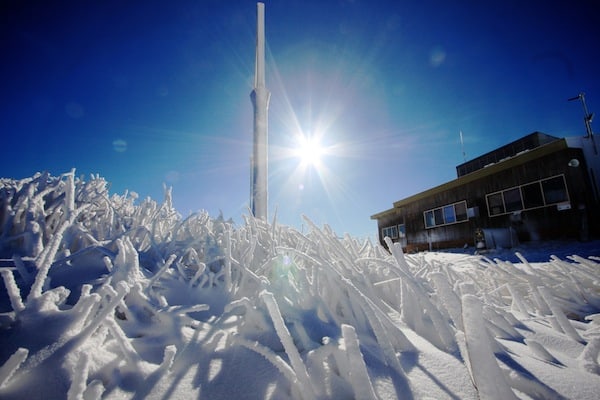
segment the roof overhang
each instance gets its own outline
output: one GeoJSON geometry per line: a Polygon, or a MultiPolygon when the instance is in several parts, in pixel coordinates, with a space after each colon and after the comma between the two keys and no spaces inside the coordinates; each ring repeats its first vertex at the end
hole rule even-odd
{"type": "MultiPolygon", "coordinates": [[[[504,170],[513,168],[541,157],[551,154],[569,147],[565,139],[560,139],[555,141],[518,155],[496,163],[484,168],[462,176],[456,179],[401,200],[397,201],[393,203],[395,209],[456,187],[458,187],[504,170]]],[[[391,211],[387,210],[379,214],[372,216],[371,219],[381,214],[385,215],[391,211]]]]}

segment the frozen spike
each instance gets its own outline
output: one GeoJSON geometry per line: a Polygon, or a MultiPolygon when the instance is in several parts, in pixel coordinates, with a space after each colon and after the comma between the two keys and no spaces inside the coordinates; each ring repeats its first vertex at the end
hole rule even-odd
{"type": "Polygon", "coordinates": [[[274,366],[286,377],[291,384],[297,386],[300,391],[303,389],[293,369],[278,355],[269,348],[255,341],[253,342],[236,335],[233,338],[233,343],[241,345],[259,354],[269,361],[274,366]]]}
{"type": "Polygon", "coordinates": [[[94,380],[88,385],[83,393],[83,400],[100,400],[105,389],[105,388],[101,380],[98,379],[94,380]]]}
{"type": "Polygon", "coordinates": [[[343,324],[341,327],[344,344],[348,358],[348,362],[350,378],[350,382],[353,388],[356,400],[377,399],[370,379],[368,374],[367,369],[362,353],[361,354],[358,338],[355,329],[349,325],[343,324]]]}
{"type": "Polygon", "coordinates": [[[450,285],[445,274],[440,272],[430,274],[430,276],[433,281],[443,306],[445,307],[456,326],[458,330],[463,330],[462,319],[461,319],[462,311],[460,300],[450,285]]]}
{"type": "Polygon", "coordinates": [[[74,333],[79,332],[85,324],[90,315],[92,315],[93,310],[97,308],[101,301],[101,297],[96,292],[87,296],[82,296],[73,308],[74,313],[76,314],[72,322],[70,330],[74,333]]]}
{"type": "Polygon", "coordinates": [[[168,269],[170,267],[177,257],[175,254],[172,254],[167,260],[157,273],[151,278],[147,285],[146,290],[146,291],[150,290],[155,283],[168,269]]]}
{"type": "Polygon", "coordinates": [[[28,355],[28,349],[24,348],[18,348],[11,356],[0,368],[0,388],[6,386],[12,376],[26,359],[28,355]]]}
{"type": "Polygon", "coordinates": [[[525,307],[526,302],[518,291],[509,283],[507,283],[507,287],[511,295],[512,300],[511,309],[518,312],[522,313],[524,315],[528,315],[528,311],[526,305],[525,307]]]}
{"type": "Polygon", "coordinates": [[[290,360],[293,369],[305,393],[305,399],[307,400],[316,398],[308,373],[300,355],[286,326],[276,301],[272,293],[264,290],[258,295],[265,302],[268,311],[274,324],[277,333],[290,360]]]}
{"type": "Polygon", "coordinates": [[[553,355],[549,353],[549,351],[538,342],[534,340],[530,339],[525,339],[524,341],[532,352],[534,354],[539,358],[544,361],[545,361],[559,365],[562,365],[553,355]]]}
{"type": "Polygon", "coordinates": [[[384,239],[396,261],[398,267],[404,272],[410,276],[410,269],[406,260],[403,253],[401,245],[398,243],[394,243],[389,237],[385,237],[384,239]]]}
{"type": "Polygon", "coordinates": [[[72,169],[70,173],[66,174],[67,179],[66,182],[65,192],[66,214],[66,218],[70,219],[75,209],[75,184],[74,180],[75,174],[75,169],[72,169]]]}
{"type": "Polygon", "coordinates": [[[517,399],[511,388],[503,378],[503,374],[498,364],[493,352],[490,338],[485,326],[481,301],[473,295],[464,295],[462,299],[463,319],[463,323],[465,331],[466,347],[473,379],[480,398],[492,400],[500,400],[517,399]],[[489,377],[496,377],[490,380],[489,377]]]}
{"type": "Polygon", "coordinates": [[[532,275],[536,275],[536,273],[530,264],[520,252],[515,252],[515,254],[519,259],[522,263],[523,267],[528,274],[532,275]]]}
{"type": "Polygon", "coordinates": [[[598,360],[600,353],[600,336],[596,336],[591,338],[578,358],[583,368],[587,371],[591,373],[596,375],[600,374],[600,368],[598,360]]]}
{"type": "Polygon", "coordinates": [[[573,327],[565,315],[555,302],[553,296],[546,287],[538,287],[538,290],[550,309],[551,312],[562,329],[562,331],[566,334],[572,339],[585,345],[585,340],[581,337],[573,327]]]}
{"type": "Polygon", "coordinates": [[[31,282],[33,278],[29,272],[27,270],[23,261],[19,255],[14,255],[13,257],[13,261],[17,270],[25,282],[29,283],[31,282]]]}
{"type": "Polygon", "coordinates": [[[14,276],[12,270],[6,269],[2,269],[0,272],[4,281],[7,290],[11,305],[13,309],[17,313],[25,309],[25,307],[22,301],[19,288],[15,281],[14,276]]]}
{"type": "Polygon", "coordinates": [[[160,367],[166,370],[170,369],[173,363],[176,353],[177,353],[177,349],[175,345],[169,345],[165,347],[163,356],[163,360],[160,367]]]}
{"type": "Polygon", "coordinates": [[[88,357],[86,353],[81,353],[79,359],[73,372],[73,376],[71,384],[69,389],[67,393],[67,400],[79,400],[83,399],[83,394],[86,388],[86,383],[88,375],[89,369],[89,361],[88,357]]]}
{"type": "Polygon", "coordinates": [[[107,327],[117,343],[124,357],[132,368],[137,368],[136,367],[142,360],[140,356],[137,352],[133,347],[129,340],[123,331],[117,323],[113,318],[106,318],[103,324],[107,327]]]}
{"type": "Polygon", "coordinates": [[[78,343],[81,343],[92,335],[93,332],[103,323],[105,319],[109,314],[113,313],[116,306],[122,301],[125,296],[129,291],[129,287],[123,282],[119,282],[117,285],[117,294],[108,304],[104,304],[100,311],[91,322],[91,323],[84,328],[79,335],[74,338],[78,343]]]}

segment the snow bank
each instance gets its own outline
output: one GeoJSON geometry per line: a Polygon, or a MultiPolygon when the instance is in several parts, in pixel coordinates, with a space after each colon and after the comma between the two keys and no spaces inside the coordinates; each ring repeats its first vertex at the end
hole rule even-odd
{"type": "Polygon", "coordinates": [[[96,175],[86,182],[72,171],[56,178],[43,173],[24,180],[0,179],[0,271],[4,284],[0,292],[0,395],[3,399],[188,398],[319,399],[474,398],[559,398],[596,399],[600,389],[598,361],[600,334],[597,315],[600,311],[599,267],[597,258],[572,257],[571,262],[549,257],[549,262],[517,264],[475,256],[427,253],[407,255],[394,245],[390,254],[379,245],[338,236],[328,227],[318,228],[306,217],[311,232],[303,234],[292,228],[247,217],[241,226],[200,212],[183,219],[172,207],[170,190],[161,205],[149,199],[138,202],[135,193],[109,196],[107,182],[96,175]]]}

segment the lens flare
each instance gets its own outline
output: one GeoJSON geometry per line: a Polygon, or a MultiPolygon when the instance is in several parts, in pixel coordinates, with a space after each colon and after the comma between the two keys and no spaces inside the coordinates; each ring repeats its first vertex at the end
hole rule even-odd
{"type": "Polygon", "coordinates": [[[302,135],[297,138],[297,146],[293,152],[294,156],[300,159],[300,161],[304,166],[318,168],[321,163],[321,157],[325,155],[325,147],[322,146],[318,138],[302,135]]]}

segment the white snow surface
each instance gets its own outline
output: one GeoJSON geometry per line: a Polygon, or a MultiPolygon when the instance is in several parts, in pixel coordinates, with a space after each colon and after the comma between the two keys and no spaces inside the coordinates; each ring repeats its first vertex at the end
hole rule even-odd
{"type": "Polygon", "coordinates": [[[96,175],[85,181],[72,171],[56,178],[43,173],[24,180],[0,179],[0,271],[4,282],[0,291],[0,399],[382,399],[598,399],[600,391],[600,251],[594,256],[548,257],[545,262],[528,262],[523,254],[516,263],[474,255],[429,252],[407,255],[395,244],[390,255],[382,246],[350,237],[339,238],[329,227],[317,227],[306,217],[309,233],[246,216],[241,226],[200,212],[183,218],[173,209],[169,190],[162,205],[148,199],[138,202],[136,194],[109,195],[107,182],[96,175]]]}

